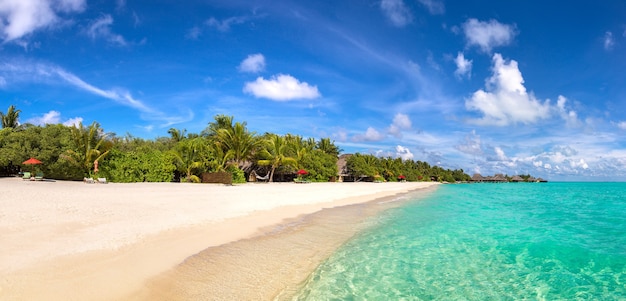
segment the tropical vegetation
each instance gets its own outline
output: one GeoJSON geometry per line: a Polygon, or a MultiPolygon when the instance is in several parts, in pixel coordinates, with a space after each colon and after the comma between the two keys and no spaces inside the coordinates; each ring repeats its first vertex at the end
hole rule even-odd
{"type": "MultiPolygon", "coordinates": [[[[259,134],[248,129],[246,122],[235,121],[233,116],[218,115],[199,133],[190,133],[183,129],[170,128],[167,132],[169,136],[152,139],[143,139],[129,135],[121,136],[107,132],[96,122],[89,125],[80,124],[69,126],[54,123],[41,126],[19,123],[20,110],[11,105],[5,113],[0,113],[3,127],[0,131],[0,174],[13,174],[23,167],[20,163],[32,156],[45,163],[34,167],[44,173],[46,178],[80,180],[86,177],[105,177],[112,182],[165,182],[169,181],[200,182],[207,173],[226,173],[231,175],[233,183],[246,182],[253,175],[268,175],[269,181],[291,181],[295,179],[320,182],[339,180],[338,158],[342,151],[330,138],[313,139],[291,134],[280,135],[272,133],[259,134]]],[[[393,158],[380,158],[372,155],[354,154],[347,160],[346,171],[354,181],[380,180],[387,181],[407,180],[412,181],[464,181],[470,178],[461,170],[449,170],[423,162],[393,158]]]]}

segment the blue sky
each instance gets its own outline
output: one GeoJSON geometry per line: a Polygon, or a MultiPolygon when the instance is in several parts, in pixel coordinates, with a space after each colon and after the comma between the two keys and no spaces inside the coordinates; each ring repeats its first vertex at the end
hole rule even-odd
{"type": "Polygon", "coordinates": [[[446,1],[437,0],[305,1],[176,1],[0,0],[0,111],[13,104],[22,110],[20,121],[37,124],[54,123],[99,122],[107,131],[147,138],[163,136],[173,127],[199,133],[216,114],[234,115],[236,121],[246,121],[251,131],[331,138],[347,153],[358,152],[421,160],[447,168],[461,168],[469,174],[530,174],[553,180],[626,180],[626,5],[621,1],[570,1],[566,5],[558,1],[446,1]]]}

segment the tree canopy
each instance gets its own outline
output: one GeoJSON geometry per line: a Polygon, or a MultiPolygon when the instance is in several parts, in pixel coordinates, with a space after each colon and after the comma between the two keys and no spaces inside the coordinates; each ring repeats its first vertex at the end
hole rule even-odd
{"type": "MultiPolygon", "coordinates": [[[[188,133],[186,129],[169,129],[166,136],[149,140],[126,135],[121,137],[105,132],[97,121],[85,127],[81,122],[75,126],[67,126],[59,124],[39,126],[28,124],[19,125],[18,119],[20,111],[11,105],[6,114],[2,113],[3,128],[0,132],[0,174],[10,174],[20,170],[22,162],[30,157],[38,158],[44,163],[35,167],[44,173],[46,178],[79,180],[85,177],[105,177],[113,182],[150,182],[177,181],[200,182],[204,173],[221,172],[231,173],[234,183],[246,182],[246,176],[254,171],[258,174],[269,174],[270,181],[290,181],[296,177],[299,170],[304,170],[306,180],[323,182],[334,180],[338,177],[338,157],[342,151],[330,138],[315,139],[289,134],[281,135],[270,133],[259,135],[248,129],[246,122],[235,120],[233,116],[217,115],[201,133],[188,133]]],[[[409,181],[462,181],[470,178],[461,170],[449,170],[436,166],[432,167],[425,162],[378,157],[356,153],[347,160],[347,167],[354,180],[382,179],[394,182],[400,176],[409,181]]]]}

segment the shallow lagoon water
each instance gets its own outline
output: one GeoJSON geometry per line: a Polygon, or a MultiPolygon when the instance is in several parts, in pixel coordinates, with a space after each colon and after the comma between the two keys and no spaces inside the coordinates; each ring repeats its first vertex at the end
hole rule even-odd
{"type": "Polygon", "coordinates": [[[317,268],[303,285],[295,299],[300,300],[520,300],[626,300],[626,183],[510,183],[506,184],[480,184],[444,185],[427,197],[407,202],[404,206],[384,212],[377,226],[367,230],[348,242],[317,268]]]}

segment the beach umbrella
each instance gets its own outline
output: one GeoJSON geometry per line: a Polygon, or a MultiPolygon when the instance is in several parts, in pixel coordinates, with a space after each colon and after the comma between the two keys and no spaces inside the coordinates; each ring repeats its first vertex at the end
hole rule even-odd
{"type": "Polygon", "coordinates": [[[38,164],[42,164],[43,162],[40,161],[35,158],[32,157],[27,160],[23,162],[22,163],[22,164],[27,165],[33,165],[32,170],[34,173],[34,165],[38,164]]]}
{"type": "Polygon", "coordinates": [[[297,173],[297,175],[305,175],[309,173],[305,170],[303,169],[300,169],[297,173]]]}

